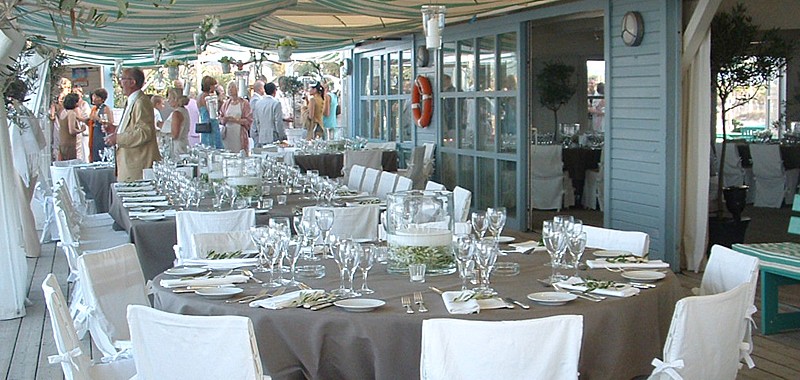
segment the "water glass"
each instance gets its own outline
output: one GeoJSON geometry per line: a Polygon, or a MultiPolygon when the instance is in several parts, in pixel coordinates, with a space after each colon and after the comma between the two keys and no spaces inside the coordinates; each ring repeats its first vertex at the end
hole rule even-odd
{"type": "Polygon", "coordinates": [[[363,245],[360,250],[356,251],[359,255],[359,261],[358,266],[361,271],[362,275],[363,283],[358,293],[363,295],[366,294],[370,294],[374,293],[374,290],[370,289],[367,284],[368,271],[374,266],[375,259],[377,248],[375,245],[369,244],[367,245],[363,245]]]}
{"type": "Polygon", "coordinates": [[[455,256],[458,266],[459,275],[462,281],[462,285],[461,290],[463,291],[468,290],[467,286],[467,282],[471,274],[470,267],[474,268],[474,241],[469,234],[456,235],[453,245],[454,256],[455,256]]]}
{"type": "Polygon", "coordinates": [[[567,244],[570,255],[572,259],[574,270],[575,268],[575,277],[579,277],[578,274],[580,261],[585,249],[586,245],[587,236],[586,232],[581,232],[577,234],[571,235],[568,239],[568,244],[567,244]]]}
{"type": "Polygon", "coordinates": [[[498,242],[501,233],[505,225],[507,216],[506,208],[504,207],[488,208],[486,213],[488,228],[490,232],[491,232],[495,242],[498,242]]]}
{"type": "Polygon", "coordinates": [[[423,264],[409,264],[408,267],[410,279],[412,283],[425,283],[426,264],[422,263],[423,264]]]}
{"type": "Polygon", "coordinates": [[[471,220],[472,228],[480,240],[482,240],[487,232],[488,226],[486,219],[486,213],[482,211],[476,211],[471,214],[471,220]]]}
{"type": "Polygon", "coordinates": [[[280,194],[276,196],[277,202],[280,205],[285,205],[287,202],[287,195],[283,194],[280,194]]]}

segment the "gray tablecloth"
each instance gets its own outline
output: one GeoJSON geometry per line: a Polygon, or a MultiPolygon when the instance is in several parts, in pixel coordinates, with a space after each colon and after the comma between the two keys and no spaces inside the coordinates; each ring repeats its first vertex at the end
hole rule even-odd
{"type": "MultiPolygon", "coordinates": [[[[330,178],[337,178],[342,176],[342,170],[343,166],[344,154],[339,153],[337,154],[319,154],[307,155],[295,154],[293,159],[295,163],[304,172],[308,170],[318,170],[321,176],[326,176],[330,178]]],[[[396,172],[398,167],[398,155],[395,149],[390,151],[383,151],[382,158],[382,167],[384,171],[396,172]]]]}
{"type": "MultiPolygon", "coordinates": [[[[406,276],[387,274],[384,265],[377,265],[370,273],[368,284],[377,292],[369,297],[387,301],[382,308],[370,313],[352,313],[333,307],[314,312],[304,309],[270,310],[206,299],[193,294],[175,294],[156,285],[155,294],[155,307],[170,312],[195,315],[241,315],[249,317],[253,322],[264,367],[276,379],[418,379],[422,320],[432,318],[455,318],[477,320],[520,320],[564,314],[584,314],[584,331],[579,368],[582,379],[629,379],[635,375],[651,373],[650,360],[660,356],[676,301],[686,295],[676,277],[671,273],[654,289],[642,290],[640,295],[623,299],[611,297],[599,303],[579,299],[562,306],[539,306],[526,299],[527,294],[549,290],[535,280],[548,276],[550,269],[544,266],[546,254],[538,253],[530,255],[512,255],[498,260],[520,262],[523,271],[516,277],[492,277],[492,286],[502,294],[531,304],[531,310],[515,309],[488,310],[472,315],[448,315],[440,296],[428,290],[428,286],[435,286],[445,290],[458,288],[460,281],[456,275],[428,277],[426,284],[411,284],[406,276]],[[413,291],[423,291],[430,313],[407,315],[401,305],[400,296],[411,295],[413,291]]],[[[338,276],[333,262],[326,262],[327,275],[323,280],[306,280],[310,286],[330,290],[338,286],[338,276]]],[[[591,270],[582,274],[599,279],[623,280],[620,274],[602,270],[591,270]]],[[[254,294],[261,289],[257,284],[249,283],[243,286],[246,294],[254,294]]]]}
{"type": "MultiPolygon", "coordinates": [[[[112,188],[111,194],[112,201],[109,212],[119,228],[128,232],[132,243],[136,245],[138,256],[146,279],[151,279],[160,273],[173,266],[175,258],[173,247],[177,242],[177,234],[175,217],[168,217],[159,221],[149,221],[131,220],[127,209],[122,206],[122,202],[116,193],[116,189],[112,188]]],[[[280,216],[292,216],[296,207],[314,204],[313,200],[300,199],[306,196],[296,195],[289,195],[287,205],[277,205],[268,213],[257,213],[256,218],[256,223],[262,225],[268,223],[269,217],[280,216]]],[[[201,210],[210,211],[210,200],[205,200],[201,204],[201,210]]]]}
{"type": "Polygon", "coordinates": [[[94,199],[95,206],[98,213],[104,213],[109,211],[110,203],[110,185],[116,181],[115,167],[86,167],[75,169],[79,182],[88,198],[94,199]]]}

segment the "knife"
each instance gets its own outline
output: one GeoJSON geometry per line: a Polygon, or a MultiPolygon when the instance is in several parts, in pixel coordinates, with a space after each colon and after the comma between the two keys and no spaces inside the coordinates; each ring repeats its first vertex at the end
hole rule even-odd
{"type": "Polygon", "coordinates": [[[333,302],[328,302],[326,303],[325,303],[314,306],[313,306],[309,309],[313,311],[321,310],[321,309],[329,307],[333,305],[333,302]]]}
{"type": "Polygon", "coordinates": [[[507,302],[509,302],[521,307],[522,308],[526,310],[530,309],[530,306],[520,302],[516,300],[509,297],[505,297],[504,300],[507,302]]]}

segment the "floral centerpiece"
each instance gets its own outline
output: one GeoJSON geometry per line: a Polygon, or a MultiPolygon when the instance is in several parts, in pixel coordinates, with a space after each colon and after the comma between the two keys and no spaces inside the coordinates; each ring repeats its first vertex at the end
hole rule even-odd
{"type": "Polygon", "coordinates": [[[179,67],[185,63],[181,61],[176,59],[170,59],[165,62],[164,66],[168,69],[169,78],[173,80],[178,79],[179,73],[179,67]]]}
{"type": "Polygon", "coordinates": [[[276,47],[278,48],[279,62],[291,62],[291,55],[294,49],[298,48],[298,43],[293,38],[289,36],[285,36],[276,43],[276,47]]]}

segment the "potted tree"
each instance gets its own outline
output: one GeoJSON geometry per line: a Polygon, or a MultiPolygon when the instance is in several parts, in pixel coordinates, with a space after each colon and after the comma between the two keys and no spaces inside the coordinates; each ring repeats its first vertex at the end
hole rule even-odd
{"type": "Polygon", "coordinates": [[[179,67],[184,64],[183,63],[182,61],[175,59],[170,59],[165,62],[164,67],[168,68],[168,72],[169,78],[173,80],[178,79],[179,75],[179,67]]]}
{"type": "Polygon", "coordinates": [[[536,87],[539,93],[539,102],[545,107],[553,112],[555,127],[555,135],[558,136],[558,110],[564,105],[573,97],[577,90],[577,82],[575,76],[576,67],[559,62],[549,62],[544,64],[540,72],[536,77],[536,87]]]}
{"type": "MultiPolygon", "coordinates": [[[[747,103],[755,98],[759,92],[764,90],[768,82],[776,78],[787,63],[793,49],[792,43],[780,37],[777,29],[761,31],[758,26],[754,25],[743,4],[738,4],[729,11],[716,14],[711,25],[712,44],[711,49],[711,72],[714,79],[712,85],[719,101],[723,143],[718,153],[718,162],[725,163],[728,137],[727,132],[727,116],[728,112],[747,103]]],[[[740,217],[744,208],[747,191],[747,186],[734,186],[723,189],[724,165],[720,164],[717,185],[717,213],[709,219],[709,246],[719,242],[725,245],[743,241],[749,219],[740,217]],[[733,216],[729,217],[724,214],[723,201],[733,216]]],[[[714,122],[712,124],[712,136],[716,135],[714,122]]]]}
{"type": "Polygon", "coordinates": [[[291,37],[287,36],[280,39],[276,45],[280,62],[291,62],[291,55],[294,49],[298,47],[297,42],[291,37]]]}
{"type": "Polygon", "coordinates": [[[222,72],[224,74],[229,74],[231,70],[231,64],[235,62],[235,61],[232,57],[226,56],[224,56],[218,60],[221,64],[222,72]]]}

